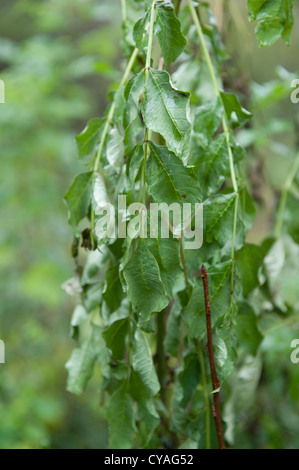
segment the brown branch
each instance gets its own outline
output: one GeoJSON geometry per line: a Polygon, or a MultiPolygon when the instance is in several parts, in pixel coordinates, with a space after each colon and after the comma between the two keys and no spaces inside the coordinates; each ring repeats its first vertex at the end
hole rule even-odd
{"type": "Polygon", "coordinates": [[[219,379],[217,375],[214,356],[213,341],[211,321],[211,313],[209,296],[208,275],[207,270],[203,264],[201,270],[201,275],[203,282],[206,315],[207,335],[208,342],[207,347],[211,373],[213,390],[213,398],[214,400],[213,413],[216,429],[219,449],[225,449],[224,439],[223,435],[221,419],[221,414],[220,397],[219,393],[220,383],[219,379]]]}

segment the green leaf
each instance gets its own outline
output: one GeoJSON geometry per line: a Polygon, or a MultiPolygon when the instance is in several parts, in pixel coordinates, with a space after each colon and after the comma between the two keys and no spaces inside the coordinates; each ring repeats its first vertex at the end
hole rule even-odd
{"type": "Polygon", "coordinates": [[[257,322],[257,317],[254,312],[252,308],[247,304],[243,303],[238,314],[236,318],[236,333],[238,345],[245,351],[254,357],[256,355],[259,347],[263,339],[263,336],[259,330],[257,322]]]}
{"type": "Polygon", "coordinates": [[[119,174],[122,166],[124,162],[124,151],[123,138],[117,128],[113,128],[110,132],[108,137],[106,153],[106,156],[109,163],[115,170],[119,174]]]}
{"type": "Polygon", "coordinates": [[[140,328],[137,328],[134,336],[132,365],[134,370],[138,373],[143,383],[153,397],[160,391],[160,386],[153,361],[152,355],[147,339],[145,335],[140,328]]]}
{"type": "Polygon", "coordinates": [[[94,155],[97,143],[99,142],[104,125],[106,119],[91,119],[85,128],[76,138],[77,147],[80,159],[91,159],[94,155]]]}
{"type": "Polygon", "coordinates": [[[105,204],[110,202],[107,190],[105,181],[103,175],[99,173],[96,173],[94,178],[92,194],[92,204],[95,214],[97,214],[101,213],[101,210],[107,205],[105,204]]]}
{"type": "Polygon", "coordinates": [[[94,364],[101,355],[102,373],[107,376],[108,374],[108,356],[105,344],[102,337],[100,328],[96,326],[92,326],[90,334],[87,340],[83,343],[81,347],[74,349],[70,358],[66,365],[68,371],[67,390],[70,392],[78,395],[82,393],[93,374],[94,364]]]}
{"type": "Polygon", "coordinates": [[[235,128],[242,126],[252,117],[252,113],[251,113],[242,107],[236,95],[232,93],[227,93],[221,92],[221,97],[222,101],[227,117],[231,123],[232,127],[235,128]]]}
{"type": "MultiPolygon", "coordinates": [[[[230,309],[230,277],[232,266],[231,261],[212,266],[207,269],[208,273],[209,289],[211,312],[211,319],[212,327],[215,326],[218,319],[226,315],[230,309]]],[[[191,298],[183,313],[183,317],[188,327],[188,333],[190,338],[196,338],[201,339],[206,333],[206,320],[205,303],[202,279],[198,279],[192,293],[191,298]]]]}
{"type": "Polygon", "coordinates": [[[267,0],[247,0],[247,6],[249,13],[249,17],[251,21],[255,20],[256,18],[256,16],[259,11],[264,3],[266,3],[267,0]]]}
{"type": "Polygon", "coordinates": [[[241,208],[242,217],[242,221],[244,225],[245,233],[247,233],[251,228],[255,218],[256,213],[256,209],[254,201],[250,194],[248,192],[245,186],[239,191],[240,196],[241,208]]]}
{"type": "Polygon", "coordinates": [[[176,281],[183,273],[181,264],[180,255],[180,244],[178,240],[174,239],[155,238],[148,240],[148,247],[158,263],[160,270],[160,275],[164,285],[167,295],[171,298],[173,293],[173,289],[176,281]]]}
{"type": "Polygon", "coordinates": [[[283,38],[288,45],[290,44],[290,37],[294,23],[294,19],[292,10],[297,0],[246,0],[251,21],[257,20],[258,24],[255,31],[260,46],[269,46],[275,43],[279,38],[283,38]]]}
{"type": "Polygon", "coordinates": [[[126,172],[130,179],[132,185],[133,185],[136,179],[140,169],[141,165],[144,160],[144,152],[143,143],[141,143],[136,146],[129,156],[128,159],[126,167],[126,172]]]}
{"type": "Polygon", "coordinates": [[[170,80],[170,76],[167,72],[150,69],[148,79],[145,85],[145,89],[144,104],[142,112],[146,127],[155,132],[161,134],[164,138],[169,149],[175,153],[179,157],[184,158],[188,156],[191,127],[189,116],[189,93],[180,91],[174,88],[170,80]]]}
{"type": "MultiPolygon", "coordinates": [[[[85,286],[89,284],[95,284],[98,288],[99,283],[103,281],[108,264],[105,250],[102,252],[98,251],[92,251],[88,253],[83,270],[81,277],[81,285],[85,286]]],[[[100,288],[97,290],[101,292],[100,288]]]]}
{"type": "Polygon", "coordinates": [[[222,245],[232,238],[231,237],[233,222],[234,208],[236,197],[237,197],[236,193],[231,193],[227,194],[219,194],[204,201],[204,229],[205,239],[209,244],[214,240],[218,241],[222,245]]]}
{"type": "Polygon", "coordinates": [[[141,313],[141,317],[142,321],[147,321],[152,313],[159,312],[165,308],[170,298],[166,295],[164,286],[161,279],[158,263],[146,245],[145,240],[140,239],[136,250],[129,261],[126,265],[123,272],[128,289],[127,295],[133,306],[137,311],[141,313]]]}
{"type": "Polygon", "coordinates": [[[148,37],[147,33],[146,33],[148,29],[147,26],[150,20],[151,11],[150,7],[146,12],[143,18],[140,19],[135,23],[133,31],[133,36],[136,46],[136,48],[137,46],[142,53],[144,50],[148,45],[148,37]]]}
{"type": "Polygon", "coordinates": [[[130,394],[137,404],[138,408],[138,413],[142,424],[146,426],[147,432],[144,438],[144,448],[150,440],[155,430],[160,423],[160,419],[156,409],[151,395],[138,374],[132,368],[130,376],[130,394]]]}
{"type": "Polygon", "coordinates": [[[173,392],[171,406],[171,422],[170,426],[172,431],[178,434],[181,438],[185,438],[188,420],[190,420],[190,415],[188,416],[185,410],[190,400],[195,395],[200,377],[200,367],[198,355],[192,352],[185,355],[183,362],[178,370],[173,392]]]}
{"type": "Polygon", "coordinates": [[[252,406],[256,407],[256,391],[261,375],[263,364],[260,356],[259,355],[255,357],[246,355],[240,363],[236,372],[230,379],[230,384],[231,396],[226,401],[224,409],[223,418],[226,423],[226,428],[225,437],[231,445],[234,443],[235,431],[235,427],[242,419],[245,413],[247,414],[252,408],[252,406]]]}
{"type": "Polygon", "coordinates": [[[180,159],[165,147],[155,145],[151,141],[150,146],[151,153],[147,163],[146,171],[146,175],[148,186],[148,191],[157,203],[163,202],[168,204],[177,203],[181,204],[188,202],[193,204],[201,202],[201,192],[198,180],[192,169],[186,168],[180,159]]]}
{"type": "Polygon", "coordinates": [[[224,326],[221,328],[216,327],[214,337],[214,345],[215,359],[217,371],[219,378],[221,383],[227,378],[234,372],[235,361],[237,357],[236,346],[236,341],[234,329],[230,326],[224,326]]]}
{"type": "Polygon", "coordinates": [[[243,291],[244,297],[255,288],[259,285],[258,276],[258,271],[263,259],[262,251],[260,247],[252,244],[245,244],[237,253],[236,257],[238,270],[240,274],[242,282],[243,287],[243,291]]]}
{"type": "Polygon", "coordinates": [[[214,139],[213,139],[209,147],[204,149],[199,148],[196,146],[192,149],[190,165],[194,164],[196,167],[196,172],[200,182],[200,186],[204,189],[207,196],[216,193],[225,180],[230,174],[229,158],[228,154],[226,138],[225,134],[221,134],[214,139]]]}
{"type": "Polygon", "coordinates": [[[68,210],[68,217],[69,223],[73,228],[76,233],[78,233],[77,226],[80,221],[86,216],[87,216],[91,200],[92,182],[92,178],[93,172],[88,172],[77,175],[75,179],[67,193],[64,196],[68,210]]]}
{"type": "Polygon", "coordinates": [[[193,351],[184,357],[184,365],[183,369],[179,374],[178,379],[182,386],[183,392],[181,404],[184,409],[195,392],[199,382],[200,376],[200,367],[198,354],[194,354],[193,351]]]}
{"type": "Polygon", "coordinates": [[[179,347],[181,340],[181,327],[180,329],[181,323],[181,315],[182,309],[180,304],[177,298],[175,298],[168,317],[164,342],[165,351],[174,357],[177,357],[179,352],[179,347]]]}
{"type": "Polygon", "coordinates": [[[113,265],[107,270],[106,275],[106,284],[103,293],[103,298],[107,304],[111,312],[112,313],[118,309],[124,296],[122,287],[119,276],[119,269],[118,265],[113,265]]]}
{"type": "Polygon", "coordinates": [[[219,127],[223,114],[223,109],[219,99],[206,103],[196,108],[194,119],[194,124],[193,129],[196,139],[203,148],[207,148],[213,136],[219,127]]]}
{"type": "Polygon", "coordinates": [[[177,58],[183,51],[186,45],[186,40],[181,31],[180,23],[175,14],[173,5],[168,2],[162,1],[156,3],[156,12],[157,10],[154,32],[159,41],[165,63],[168,64],[175,61],[177,58]]]}
{"type": "Polygon", "coordinates": [[[73,339],[77,340],[79,336],[79,328],[81,324],[85,321],[88,316],[86,310],[83,305],[79,304],[75,307],[75,309],[72,315],[71,324],[71,335],[73,339]]]}
{"type": "Polygon", "coordinates": [[[136,431],[134,416],[134,412],[131,398],[127,390],[127,384],[124,382],[113,394],[110,398],[108,405],[106,414],[109,426],[109,445],[111,449],[131,449],[133,445],[133,442],[136,431]]]}
{"type": "Polygon", "coordinates": [[[114,322],[108,329],[103,332],[103,336],[106,342],[107,347],[112,351],[112,357],[117,360],[122,360],[124,357],[126,346],[125,342],[129,327],[128,318],[124,318],[114,322]]]}
{"type": "Polygon", "coordinates": [[[139,114],[139,102],[140,96],[144,90],[144,80],[143,71],[133,77],[128,83],[125,89],[125,95],[126,103],[123,122],[125,131],[124,141],[125,149],[127,154],[131,153],[135,146],[137,142],[137,138],[139,134],[143,131],[141,120],[139,114]]]}

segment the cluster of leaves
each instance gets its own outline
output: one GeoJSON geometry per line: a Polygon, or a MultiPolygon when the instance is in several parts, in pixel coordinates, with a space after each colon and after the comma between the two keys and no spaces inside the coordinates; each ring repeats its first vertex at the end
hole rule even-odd
{"type": "MultiPolygon", "coordinates": [[[[67,363],[69,391],[80,395],[91,377],[96,364],[100,366],[102,400],[109,426],[111,448],[158,447],[204,448],[215,445],[216,435],[210,426],[212,411],[207,356],[203,353],[206,341],[204,296],[200,269],[203,263],[208,269],[216,364],[227,403],[225,413],[227,441],[233,443],[233,429],[239,413],[236,374],[229,380],[239,360],[239,387],[255,386],[259,378],[258,353],[262,338],[252,297],[252,292],[267,292],[272,270],[267,268],[276,240],[268,239],[261,247],[246,243],[245,237],[251,226],[255,215],[254,203],[247,190],[241,170],[245,152],[236,139],[236,134],[252,117],[235,94],[222,91],[221,62],[226,56],[212,13],[206,3],[198,7],[189,0],[186,5],[169,1],[127,0],[125,4],[123,49],[130,59],[123,77],[104,118],[91,120],[77,139],[79,159],[88,168],[76,177],[65,197],[74,234],[73,253],[76,263],[76,274],[67,284],[67,289],[80,299],[72,317],[72,334],[80,343],[67,363]],[[102,236],[101,208],[109,202],[117,206],[118,195],[124,195],[127,205],[136,202],[165,204],[204,203],[204,245],[198,250],[184,250],[184,238],[163,238],[159,232],[154,238],[130,237],[113,239],[102,236]],[[130,10],[138,10],[141,18],[136,21],[130,20],[130,10]],[[202,26],[204,17],[212,26],[202,26]],[[199,60],[199,45],[205,60],[199,60]],[[256,377],[249,373],[250,365],[256,377]]],[[[291,25],[291,9],[286,10],[282,4],[291,2],[248,2],[250,16],[260,21],[257,31],[258,39],[269,45],[280,35],[287,40],[291,25]],[[274,39],[268,31],[273,15],[281,20],[274,39]],[[273,10],[273,3],[283,8],[273,10]]],[[[132,215],[125,214],[127,224],[135,224],[132,215]]]]}

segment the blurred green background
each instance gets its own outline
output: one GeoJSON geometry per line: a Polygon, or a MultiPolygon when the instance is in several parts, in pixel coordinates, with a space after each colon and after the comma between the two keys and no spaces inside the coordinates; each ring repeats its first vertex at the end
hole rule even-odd
{"type": "MultiPolygon", "coordinates": [[[[63,196],[79,168],[74,138],[89,118],[103,115],[107,102],[106,94],[117,81],[124,62],[121,50],[121,15],[120,0],[0,0],[0,77],[6,85],[6,103],[0,105],[1,178],[0,277],[0,337],[6,344],[6,364],[0,364],[0,448],[105,448],[107,444],[107,429],[99,403],[98,383],[95,376],[82,398],[65,392],[66,375],[65,364],[74,345],[69,334],[69,325],[74,303],[60,287],[74,272],[70,251],[72,233],[68,225],[63,196]]],[[[299,69],[298,59],[299,27],[294,29],[292,47],[287,47],[280,41],[271,48],[259,49],[254,33],[254,25],[248,23],[245,0],[226,0],[224,17],[217,17],[231,57],[224,65],[226,87],[240,92],[248,107],[256,113],[254,124],[240,133],[240,141],[248,148],[247,173],[258,210],[257,220],[249,236],[251,242],[259,243],[271,230],[277,198],[283,185],[296,148],[297,118],[299,106],[290,102],[290,81],[299,69]]],[[[242,419],[242,437],[237,437],[236,447],[298,447],[299,418],[298,413],[299,385],[299,367],[290,363],[290,341],[299,335],[298,323],[268,330],[262,345],[262,375],[258,376],[259,388],[242,419]]],[[[285,264],[285,279],[292,280],[291,290],[284,286],[284,298],[294,295],[292,309],[298,308],[298,268],[285,264]]],[[[295,14],[299,25],[298,8],[295,14]]]]}

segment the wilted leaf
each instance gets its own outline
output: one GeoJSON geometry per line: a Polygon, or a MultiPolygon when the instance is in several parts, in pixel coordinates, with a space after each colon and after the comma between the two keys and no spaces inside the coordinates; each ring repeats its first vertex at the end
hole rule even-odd
{"type": "Polygon", "coordinates": [[[189,117],[189,94],[185,92],[175,89],[171,83],[169,74],[164,71],[158,71],[154,69],[150,69],[148,79],[145,85],[144,107],[142,111],[145,124],[149,129],[162,135],[164,138],[169,149],[182,158],[187,157],[189,150],[189,144],[191,128],[189,117]]]}

